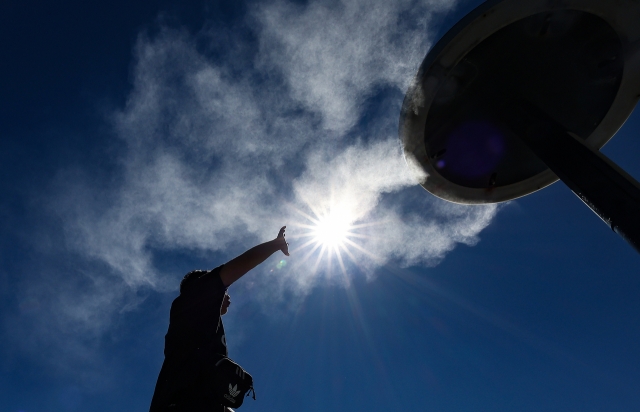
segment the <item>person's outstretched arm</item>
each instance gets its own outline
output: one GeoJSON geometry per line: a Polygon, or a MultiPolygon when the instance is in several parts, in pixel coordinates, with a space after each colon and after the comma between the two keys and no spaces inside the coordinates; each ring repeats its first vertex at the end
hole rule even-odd
{"type": "Polygon", "coordinates": [[[229,286],[249,271],[261,263],[274,253],[280,250],[287,256],[289,256],[288,245],[285,239],[285,233],[286,225],[280,229],[277,237],[271,241],[263,243],[252,248],[225,264],[222,268],[220,274],[221,279],[224,285],[229,286]]]}

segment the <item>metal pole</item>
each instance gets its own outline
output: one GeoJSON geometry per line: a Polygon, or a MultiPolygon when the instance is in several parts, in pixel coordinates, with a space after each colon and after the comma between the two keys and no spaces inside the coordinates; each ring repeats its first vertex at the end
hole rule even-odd
{"type": "Polygon", "coordinates": [[[640,184],[600,152],[589,147],[582,139],[572,136],[565,128],[536,107],[527,102],[511,102],[502,106],[501,120],[590,208],[614,231],[640,252],[640,184]]]}

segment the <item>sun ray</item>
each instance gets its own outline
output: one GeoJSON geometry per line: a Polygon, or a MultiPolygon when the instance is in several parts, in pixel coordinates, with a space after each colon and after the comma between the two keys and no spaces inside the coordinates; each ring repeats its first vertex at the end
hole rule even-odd
{"type": "Polygon", "coordinates": [[[346,245],[343,245],[342,247],[342,251],[348,256],[353,263],[360,267],[360,265],[357,259],[356,258],[348,248],[346,245]]]}
{"type": "MultiPolygon", "coordinates": [[[[314,243],[317,243],[315,239],[310,239],[310,240],[290,251],[290,253],[294,253],[294,254],[299,251],[314,243]]],[[[315,251],[319,245],[318,243],[318,245],[311,251],[315,251]]]]}
{"type": "Polygon", "coordinates": [[[350,226],[354,229],[358,229],[366,227],[376,226],[388,223],[390,223],[389,219],[384,221],[376,221],[363,223],[357,224],[350,226]]]}
{"type": "Polygon", "coordinates": [[[316,244],[307,254],[308,255],[305,255],[300,263],[302,264],[308,260],[313,254],[321,245],[320,244],[316,244]]]}
{"type": "Polygon", "coordinates": [[[321,261],[322,257],[324,254],[326,247],[323,245],[317,259],[312,271],[312,273],[315,273],[317,270],[321,261]]]}
{"type": "Polygon", "coordinates": [[[380,221],[365,220],[366,212],[358,209],[360,202],[356,195],[351,193],[335,192],[331,186],[328,195],[323,198],[317,197],[310,199],[303,195],[301,199],[306,206],[301,209],[298,205],[286,204],[300,218],[290,226],[296,228],[296,234],[287,239],[298,240],[300,244],[291,250],[292,254],[302,253],[302,257],[293,265],[296,269],[306,266],[310,276],[322,270],[328,276],[339,274],[349,284],[349,267],[357,268],[365,272],[369,269],[363,263],[363,258],[372,259],[376,262],[380,262],[381,258],[370,252],[364,246],[366,241],[377,237],[367,229],[391,222],[387,219],[380,221]]]}
{"type": "MultiPolygon", "coordinates": [[[[361,263],[363,259],[358,259],[349,249],[346,245],[343,249],[345,253],[350,259],[353,264],[363,273],[370,273],[371,269],[366,267],[361,263]]],[[[379,258],[377,258],[373,260],[379,260],[379,258]]]]}
{"type": "Polygon", "coordinates": [[[373,259],[378,262],[381,261],[379,257],[366,250],[356,243],[348,239],[344,241],[360,251],[373,259]]]}
{"type": "Polygon", "coordinates": [[[299,210],[298,209],[298,213],[299,213],[306,216],[310,221],[314,222],[318,221],[317,220],[321,215],[320,211],[318,210],[318,206],[313,202],[309,201],[306,197],[302,196],[302,199],[307,206],[308,206],[311,211],[316,217],[315,219],[307,214],[299,210]]]}
{"type": "Polygon", "coordinates": [[[349,238],[356,238],[367,239],[376,238],[374,237],[363,234],[355,233],[356,232],[351,232],[348,237],[349,238]]]}
{"type": "Polygon", "coordinates": [[[319,222],[317,222],[312,225],[310,224],[303,224],[299,223],[295,225],[296,227],[308,229],[312,230],[315,229],[318,223],[319,222]]]}
{"type": "Polygon", "coordinates": [[[345,266],[339,249],[335,250],[336,257],[338,261],[340,267],[345,281],[348,284],[350,284],[350,280],[349,280],[345,266]]]}

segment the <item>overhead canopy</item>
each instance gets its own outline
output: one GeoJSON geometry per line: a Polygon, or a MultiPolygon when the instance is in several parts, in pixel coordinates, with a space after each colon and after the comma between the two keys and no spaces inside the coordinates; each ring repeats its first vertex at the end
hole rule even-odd
{"type": "Polygon", "coordinates": [[[408,160],[417,164],[428,174],[422,185],[436,196],[458,203],[492,203],[520,197],[553,183],[557,178],[538,157],[534,155],[508,126],[498,108],[513,99],[524,100],[534,105],[572,134],[586,141],[591,147],[599,148],[611,138],[633,110],[640,92],[640,2],[631,0],[600,1],[596,0],[580,0],[551,2],[535,0],[488,1],[468,15],[444,36],[426,57],[412,86],[406,96],[400,121],[400,134],[408,160]]]}

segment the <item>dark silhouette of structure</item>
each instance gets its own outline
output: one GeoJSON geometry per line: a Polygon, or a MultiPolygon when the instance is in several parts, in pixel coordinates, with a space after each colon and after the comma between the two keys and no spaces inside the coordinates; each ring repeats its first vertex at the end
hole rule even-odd
{"type": "Polygon", "coordinates": [[[471,12],[451,29],[426,56],[412,85],[406,95],[400,119],[399,132],[407,161],[416,165],[427,174],[421,183],[426,190],[448,201],[467,204],[495,203],[521,197],[543,188],[560,179],[615,231],[640,252],[640,184],[598,151],[614,135],[632,112],[640,96],[640,2],[633,0],[489,0],[471,12]]]}

